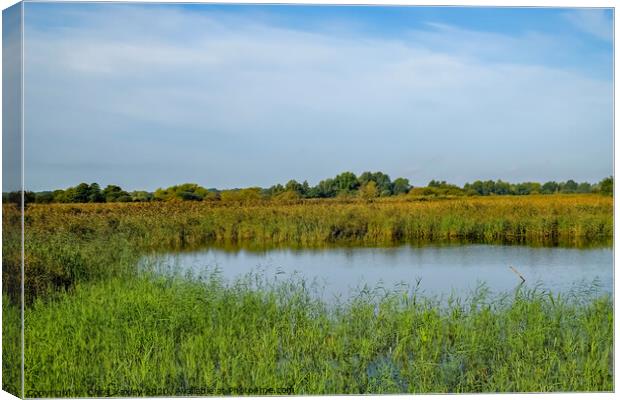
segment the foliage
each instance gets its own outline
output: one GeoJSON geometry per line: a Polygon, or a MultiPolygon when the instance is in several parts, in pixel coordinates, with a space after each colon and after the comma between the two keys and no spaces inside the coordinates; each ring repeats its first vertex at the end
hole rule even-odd
{"type": "Polygon", "coordinates": [[[367,200],[373,199],[377,197],[378,197],[379,193],[377,186],[377,184],[373,181],[369,181],[363,185],[359,190],[359,196],[367,200]]]}
{"type": "Polygon", "coordinates": [[[613,196],[613,191],[614,191],[613,187],[614,183],[613,181],[613,177],[609,177],[604,179],[599,183],[599,186],[601,194],[609,196],[613,196]]]}
{"type": "Polygon", "coordinates": [[[202,201],[207,196],[208,190],[196,184],[188,183],[185,184],[172,186],[165,189],[160,188],[155,191],[152,199],[166,201],[171,200],[183,200],[202,201]]]}
{"type": "Polygon", "coordinates": [[[109,185],[103,190],[102,194],[106,202],[127,202],[131,201],[131,197],[128,192],[125,191],[120,187],[116,185],[109,185]]]}
{"type": "Polygon", "coordinates": [[[222,201],[233,202],[249,203],[253,203],[257,202],[263,198],[261,189],[257,187],[252,188],[229,190],[225,190],[220,193],[220,197],[222,201]]]}
{"type": "MultiPolygon", "coordinates": [[[[303,199],[296,190],[286,190],[284,203],[264,201],[260,188],[221,192],[222,201],[165,201],[98,204],[31,204],[25,211],[26,391],[68,389],[87,397],[89,389],[113,387],[130,390],[157,388],[167,395],[194,385],[226,389],[235,386],[292,386],[296,394],[347,393],[611,390],[613,307],[609,297],[571,303],[560,297],[515,294],[509,303],[455,300],[447,308],[413,295],[392,294],[378,301],[363,296],[334,310],[311,298],[300,283],[276,287],[256,287],[242,281],[229,287],[217,280],[167,279],[141,275],[138,265],[141,255],[148,251],[214,245],[299,247],[352,244],[369,245],[427,241],[579,246],[610,243],[613,231],[613,198],[597,195],[536,195],[516,197],[462,196],[447,200],[401,196],[374,198],[371,203],[353,196],[342,199],[303,199]]],[[[3,360],[4,389],[17,390],[20,363],[12,350],[18,348],[21,251],[20,211],[12,205],[3,206],[3,348],[10,357],[3,360]]],[[[440,183],[431,190],[451,190],[450,184],[440,183]]],[[[372,179],[361,188],[378,187],[372,179]]],[[[106,194],[118,194],[123,191],[112,187],[106,194]]]]}
{"type": "MultiPolygon", "coordinates": [[[[613,300],[608,296],[588,300],[520,290],[499,299],[485,297],[483,290],[466,299],[451,298],[447,306],[416,293],[362,293],[351,302],[330,307],[313,298],[307,283],[291,280],[278,284],[268,284],[259,276],[249,276],[226,286],[215,275],[202,281],[144,277],[131,280],[113,279],[105,282],[78,286],[73,294],[63,294],[53,303],[38,302],[26,310],[25,386],[27,397],[46,397],[45,390],[69,390],[70,396],[89,397],[93,388],[113,388],[124,391],[126,396],[140,396],[147,389],[169,397],[195,386],[223,391],[238,387],[291,388],[294,395],[315,394],[594,391],[613,391],[613,300]]],[[[14,315],[19,311],[4,303],[3,314],[14,315]]]]}
{"type": "MultiPolygon", "coordinates": [[[[263,200],[290,201],[294,199],[350,197],[373,198],[369,194],[360,192],[372,181],[380,197],[403,195],[408,193],[414,196],[447,197],[465,195],[509,195],[599,193],[609,195],[613,190],[613,178],[608,178],[595,185],[585,182],[578,183],[572,180],[561,182],[550,181],[543,184],[536,182],[509,183],[501,180],[476,181],[464,184],[462,188],[444,181],[431,180],[426,187],[413,188],[408,179],[400,177],[392,182],[389,176],[381,172],[370,172],[366,171],[358,177],[353,172],[343,172],[335,177],[322,180],[312,188],[307,181],[300,183],[295,180],[289,180],[285,185],[277,184],[265,189],[255,187],[227,190],[207,189],[195,183],[189,183],[158,189],[153,193],[142,191],[127,192],[117,185],[109,185],[102,191],[97,183],[88,184],[84,183],[62,190],[38,192],[25,192],[26,204],[34,202],[39,204],[60,203],[136,202],[181,200],[200,201],[211,201],[256,202],[263,200]],[[290,194],[282,195],[285,191],[290,194]]],[[[20,204],[21,192],[2,193],[4,201],[20,204]]]]}
{"type": "MultiPolygon", "coordinates": [[[[315,200],[300,200],[292,191],[288,202],[266,203],[257,198],[260,193],[257,189],[244,194],[232,191],[231,195],[239,196],[237,205],[220,202],[147,202],[78,205],[74,204],[30,205],[25,212],[26,286],[27,298],[34,298],[61,289],[70,289],[77,281],[101,279],[124,270],[131,270],[134,254],[154,249],[189,248],[212,244],[246,246],[321,246],[337,244],[358,245],[385,245],[406,242],[453,242],[580,246],[610,243],[613,233],[613,198],[595,195],[572,195],[505,197],[458,197],[452,200],[420,201],[414,196],[375,199],[371,204],[358,198],[315,200]]],[[[20,270],[21,238],[19,229],[12,229],[20,224],[20,210],[8,205],[3,208],[3,279],[5,291],[16,295],[20,294],[20,270]]]]}

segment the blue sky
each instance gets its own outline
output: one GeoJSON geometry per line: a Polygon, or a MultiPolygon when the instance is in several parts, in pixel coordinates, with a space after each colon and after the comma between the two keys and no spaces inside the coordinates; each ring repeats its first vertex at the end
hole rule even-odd
{"type": "Polygon", "coordinates": [[[20,6],[13,6],[3,10],[3,16],[2,33],[4,42],[2,48],[2,89],[3,93],[2,112],[2,188],[3,192],[21,190],[22,184],[22,176],[21,169],[22,165],[21,138],[21,115],[20,111],[22,102],[21,93],[21,15],[20,6]]]}
{"type": "Polygon", "coordinates": [[[313,183],[346,170],[358,173],[371,169],[409,178],[413,185],[424,185],[431,179],[443,179],[459,184],[477,179],[500,179],[512,181],[571,179],[597,181],[613,172],[612,10],[596,9],[524,8],[390,7],[73,4],[25,4],[25,66],[26,186],[35,191],[69,186],[84,181],[148,190],[186,182],[221,188],[268,186],[293,178],[313,183]]]}

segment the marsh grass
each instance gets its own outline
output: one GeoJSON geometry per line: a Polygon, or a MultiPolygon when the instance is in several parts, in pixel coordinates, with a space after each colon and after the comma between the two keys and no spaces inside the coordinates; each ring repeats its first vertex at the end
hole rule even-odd
{"type": "MultiPolygon", "coordinates": [[[[126,390],[123,395],[141,395],[145,388],[160,389],[159,394],[175,394],[194,385],[222,390],[234,387],[292,387],[297,394],[348,393],[546,391],[612,390],[612,300],[608,297],[554,297],[524,290],[510,295],[505,302],[481,296],[451,302],[448,307],[416,293],[365,292],[338,307],[329,307],[311,295],[311,285],[303,281],[280,282],[275,286],[265,284],[259,277],[226,285],[217,276],[169,278],[142,273],[137,267],[141,255],[148,251],[209,245],[226,246],[263,246],[387,245],[403,242],[456,242],[578,246],[610,244],[613,228],[613,200],[598,195],[474,198],[428,201],[389,199],[370,202],[329,200],[255,204],[167,203],[130,204],[30,205],[25,214],[26,283],[26,397],[93,396],[92,390],[126,390]]],[[[19,358],[15,338],[19,338],[19,236],[9,229],[19,216],[14,207],[3,207],[3,239],[3,377],[3,388],[18,393],[9,385],[19,382],[19,358]]]]}
{"type": "MultiPolygon", "coordinates": [[[[153,250],[185,249],[206,246],[263,248],[277,246],[304,248],[326,246],[381,246],[402,243],[489,243],[579,247],[594,245],[610,245],[613,231],[613,199],[596,195],[551,195],[547,196],[524,196],[478,197],[424,201],[414,201],[406,198],[391,198],[370,202],[343,200],[309,200],[285,204],[268,202],[257,204],[194,202],[29,205],[25,213],[26,279],[27,303],[36,297],[49,295],[59,290],[69,290],[76,282],[104,279],[133,271],[140,253],[153,250]]],[[[6,293],[15,299],[19,292],[20,255],[19,235],[8,235],[3,241],[3,279],[6,293]]],[[[3,208],[3,230],[7,228],[19,215],[13,206],[3,208]]]]}
{"type": "Polygon", "coordinates": [[[72,294],[63,294],[50,303],[37,300],[27,311],[26,346],[26,389],[34,394],[63,389],[75,396],[87,396],[92,389],[112,387],[133,393],[148,389],[171,395],[193,387],[208,387],[225,392],[234,387],[292,387],[295,394],[352,393],[405,393],[572,391],[612,391],[612,301],[609,296],[585,298],[554,296],[534,290],[518,290],[501,298],[490,298],[483,289],[466,299],[453,298],[445,305],[415,293],[384,294],[378,302],[363,294],[347,302],[332,307],[315,298],[303,282],[292,280],[274,284],[251,275],[226,286],[215,274],[208,279],[194,280],[146,276],[128,281],[116,278],[97,283],[78,284],[72,294]]]}

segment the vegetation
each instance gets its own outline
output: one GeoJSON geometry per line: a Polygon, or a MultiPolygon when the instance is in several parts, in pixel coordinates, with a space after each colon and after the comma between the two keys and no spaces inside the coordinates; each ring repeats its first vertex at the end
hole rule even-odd
{"type": "MultiPolygon", "coordinates": [[[[201,246],[284,246],[369,245],[432,241],[578,246],[611,244],[613,226],[613,198],[592,194],[431,198],[421,195],[381,196],[380,183],[370,179],[355,189],[359,193],[330,199],[311,199],[280,193],[278,200],[265,199],[256,187],[222,194],[219,201],[182,201],[185,193],[204,194],[198,187],[182,185],[159,194],[171,201],[76,204],[30,204],[25,208],[26,395],[33,397],[58,396],[48,390],[64,389],[74,396],[89,395],[88,390],[114,387],[138,396],[140,388],[162,389],[160,394],[174,394],[196,385],[226,392],[234,387],[288,387],[299,393],[351,393],[588,390],[612,390],[611,351],[612,304],[609,297],[582,301],[519,292],[506,301],[478,298],[445,306],[413,295],[391,294],[379,302],[363,296],[353,302],[331,308],[313,298],[295,281],[281,286],[255,285],[243,280],[230,288],[218,280],[172,279],[152,276],[137,271],[137,263],[144,251],[201,246]]],[[[7,356],[3,361],[4,388],[16,394],[20,363],[15,353],[19,326],[20,266],[20,211],[12,205],[3,206],[3,347],[7,356]]],[[[109,189],[105,195],[123,197],[122,190],[109,189]]],[[[340,179],[350,191],[354,185],[348,176],[340,179]]],[[[451,190],[439,183],[436,190],[451,190]]]]}
{"type": "MultiPolygon", "coordinates": [[[[613,390],[612,359],[613,306],[610,296],[591,300],[520,291],[503,299],[489,299],[481,291],[462,302],[454,298],[445,306],[431,299],[418,298],[415,292],[381,295],[378,306],[371,292],[332,309],[312,297],[305,284],[293,281],[273,286],[250,276],[231,286],[224,286],[216,276],[201,282],[168,278],[115,279],[97,284],[78,285],[72,294],[61,294],[53,304],[39,301],[27,310],[26,343],[26,396],[45,398],[60,392],[70,396],[116,395],[135,396],[157,393],[163,395],[186,394],[196,387],[214,394],[234,393],[241,388],[288,388],[293,394],[369,393],[400,393],[586,391],[613,390]]],[[[13,314],[17,311],[5,304],[4,313],[13,314]]]]}
{"type": "MultiPolygon", "coordinates": [[[[408,194],[415,196],[466,196],[553,194],[598,193],[609,196],[613,195],[613,178],[609,177],[594,185],[587,182],[578,183],[572,180],[561,182],[550,181],[542,184],[536,182],[510,183],[499,180],[478,181],[467,183],[462,187],[442,181],[431,180],[426,187],[413,187],[407,178],[398,178],[392,181],[388,175],[381,172],[364,172],[358,178],[353,172],[343,172],[335,177],[321,181],[313,188],[305,180],[302,184],[292,179],[284,185],[278,184],[265,189],[258,187],[228,190],[208,189],[194,183],[187,183],[158,189],[153,193],[145,191],[134,191],[130,193],[115,185],[109,185],[102,190],[97,183],[88,184],[84,183],[62,190],[24,193],[25,203],[38,203],[42,204],[57,203],[145,202],[154,201],[186,200],[191,201],[251,201],[260,199],[285,200],[308,198],[359,197],[369,199],[379,197],[400,196],[408,194]]],[[[21,199],[21,192],[3,193],[5,202],[19,203],[21,199]]]]}
{"type": "MultiPolygon", "coordinates": [[[[612,198],[595,195],[558,195],[518,197],[470,197],[447,200],[419,201],[412,197],[379,199],[369,203],[363,199],[293,200],[286,203],[263,201],[255,203],[173,202],[66,205],[29,205],[25,215],[26,277],[27,297],[71,287],[76,281],[108,278],[128,270],[139,254],[147,250],[196,247],[208,245],[269,247],[276,246],[311,247],[331,245],[386,245],[410,242],[500,243],[507,244],[582,246],[610,244],[613,230],[613,202],[612,198]]],[[[15,207],[5,206],[3,216],[5,243],[3,254],[3,279],[5,290],[14,297],[19,293],[20,247],[19,230],[9,230],[8,225],[18,223],[21,216],[15,207]]]]}

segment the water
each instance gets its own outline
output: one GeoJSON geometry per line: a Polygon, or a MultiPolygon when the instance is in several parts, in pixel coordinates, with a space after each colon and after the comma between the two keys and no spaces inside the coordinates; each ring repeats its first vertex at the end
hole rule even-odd
{"type": "Polygon", "coordinates": [[[514,290],[522,281],[508,266],[514,266],[526,279],[525,285],[558,293],[595,287],[595,291],[613,293],[613,252],[611,248],[579,249],[481,245],[460,246],[418,247],[406,246],[387,248],[343,248],[295,250],[281,249],[262,251],[206,249],[194,252],[170,253],[147,258],[156,261],[156,268],[162,273],[190,273],[195,276],[205,276],[216,270],[228,283],[250,272],[259,273],[267,280],[281,281],[291,277],[302,277],[309,282],[314,282],[321,290],[315,294],[325,299],[346,299],[356,294],[365,287],[393,290],[410,289],[417,286],[418,291],[430,296],[445,297],[451,294],[468,296],[482,281],[493,294],[514,290]]]}

